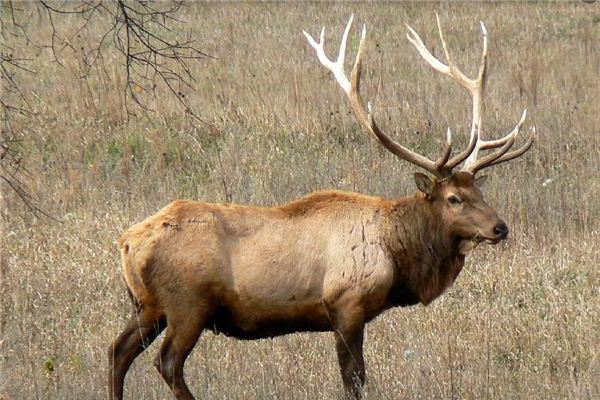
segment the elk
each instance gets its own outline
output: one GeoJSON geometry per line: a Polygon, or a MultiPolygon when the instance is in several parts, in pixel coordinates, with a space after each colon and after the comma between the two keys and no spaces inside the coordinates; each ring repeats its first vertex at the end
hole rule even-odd
{"type": "Polygon", "coordinates": [[[418,191],[410,196],[390,200],[361,194],[337,191],[316,192],[281,206],[270,208],[178,200],[126,231],[119,240],[124,276],[133,305],[133,313],[125,329],[109,348],[109,392],[112,399],[122,399],[126,372],[133,361],[166,328],[165,337],[154,364],[177,399],[194,399],[184,380],[184,362],[205,328],[239,339],[269,338],[301,331],[333,331],[345,394],[358,399],[365,381],[365,366],[363,356],[363,335],[365,324],[391,307],[430,303],[452,285],[463,267],[466,255],[481,242],[495,244],[507,238],[508,227],[484,200],[479,187],[484,177],[474,177],[481,169],[517,158],[532,146],[533,134],[521,148],[510,151],[526,117],[525,111],[512,131],[499,140],[481,140],[481,112],[487,73],[487,32],[482,22],[483,48],[478,76],[474,79],[467,78],[452,61],[438,20],[439,32],[448,66],[433,56],[413,29],[408,27],[408,38],[428,64],[466,89],[472,97],[472,124],[467,148],[452,157],[452,137],[449,129],[440,157],[435,161],[414,152],[397,143],[380,129],[373,118],[370,103],[365,107],[359,89],[366,34],[364,27],[350,80],[344,72],[346,42],[352,23],[352,16],[343,33],[337,62],[330,61],[324,53],[324,28],[319,43],[304,31],[319,60],[333,75],[345,93],[358,122],[390,152],[431,174],[414,173],[418,191]],[[478,152],[493,150],[479,159],[478,152]]]}

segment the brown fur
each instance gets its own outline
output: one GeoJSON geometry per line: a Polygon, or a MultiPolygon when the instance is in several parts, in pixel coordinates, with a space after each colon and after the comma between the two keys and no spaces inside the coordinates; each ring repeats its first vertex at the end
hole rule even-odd
{"type": "Polygon", "coordinates": [[[122,399],[125,373],[136,356],[166,327],[167,333],[155,364],[179,400],[193,398],[183,379],[183,364],[204,328],[242,339],[270,337],[300,331],[334,331],[343,381],[348,393],[358,397],[365,378],[362,343],[364,325],[387,308],[418,303],[429,304],[453,283],[463,266],[465,256],[459,250],[474,237],[494,239],[494,229],[502,223],[484,202],[471,174],[460,171],[446,181],[431,180],[432,191],[394,200],[336,191],[317,192],[280,207],[266,208],[178,200],[126,231],[119,240],[126,283],[134,301],[134,313],[127,327],[110,348],[110,398],[122,399]],[[458,196],[463,200],[460,206],[449,204],[449,196],[458,196]]]}

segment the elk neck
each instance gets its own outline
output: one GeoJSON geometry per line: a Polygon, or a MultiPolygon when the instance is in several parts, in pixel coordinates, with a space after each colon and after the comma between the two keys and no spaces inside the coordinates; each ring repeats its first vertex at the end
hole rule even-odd
{"type": "Polygon", "coordinates": [[[389,221],[386,241],[394,262],[395,268],[393,285],[388,296],[388,306],[404,306],[420,303],[427,305],[451,286],[463,267],[465,258],[459,251],[459,241],[453,238],[440,213],[420,192],[415,195],[398,199],[392,202],[389,211],[389,221]]]}

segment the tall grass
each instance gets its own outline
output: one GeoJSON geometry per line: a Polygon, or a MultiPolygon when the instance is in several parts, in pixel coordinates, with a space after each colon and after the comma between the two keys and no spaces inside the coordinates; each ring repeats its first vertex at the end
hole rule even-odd
{"type": "MultiPolygon", "coordinates": [[[[160,91],[152,103],[156,112],[128,120],[123,109],[123,68],[116,54],[110,54],[94,73],[82,78],[80,48],[95,41],[104,21],[95,22],[60,53],[64,66],[53,63],[50,52],[31,53],[37,74],[20,82],[42,117],[19,119],[32,193],[58,221],[34,218],[14,197],[7,196],[8,219],[4,221],[0,270],[0,399],[89,399],[106,397],[106,350],[131,311],[121,274],[115,240],[123,230],[176,198],[274,205],[318,189],[333,188],[393,197],[414,193],[413,168],[382,150],[355,122],[338,87],[317,62],[300,31],[315,33],[327,25],[327,51],[333,56],[346,19],[353,12],[358,23],[368,23],[367,62],[363,82],[365,97],[376,98],[375,113],[382,126],[402,142],[432,157],[438,154],[447,125],[459,136],[469,131],[470,101],[459,87],[428,69],[405,37],[405,22],[414,27],[438,56],[441,52],[433,10],[439,12],[453,57],[470,76],[475,73],[481,45],[478,21],[483,19],[490,33],[491,69],[482,129],[488,138],[509,132],[527,107],[529,124],[537,127],[535,147],[520,160],[492,168],[485,196],[512,228],[507,244],[476,249],[453,288],[431,306],[391,310],[368,326],[365,348],[368,372],[367,398],[600,398],[600,273],[600,159],[600,7],[586,4],[430,4],[303,4],[193,3],[184,15],[205,51],[219,58],[195,64],[199,92],[185,94],[211,125],[198,124],[184,116],[176,101],[160,91]]],[[[300,334],[269,340],[242,343],[206,332],[187,363],[187,378],[198,398],[336,398],[341,392],[332,336],[325,334],[300,334]]],[[[128,398],[168,398],[170,392],[152,366],[156,343],[133,364],[126,385],[128,398]]],[[[51,32],[31,5],[30,35],[45,41],[51,32]]],[[[66,17],[56,23],[66,33],[74,30],[77,22],[66,17]]],[[[357,49],[357,26],[349,42],[349,52],[357,49]]]]}

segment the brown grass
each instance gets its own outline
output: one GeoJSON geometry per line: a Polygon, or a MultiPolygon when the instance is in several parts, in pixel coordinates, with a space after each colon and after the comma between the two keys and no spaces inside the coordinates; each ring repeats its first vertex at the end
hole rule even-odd
{"type": "MultiPolygon", "coordinates": [[[[392,197],[413,193],[412,168],[383,151],[356,124],[336,85],[318,64],[300,33],[304,28],[314,34],[326,24],[332,55],[347,17],[355,11],[359,23],[368,22],[369,33],[364,91],[372,99],[382,78],[375,109],[381,124],[406,144],[435,155],[447,125],[458,135],[469,130],[469,100],[458,87],[426,68],[404,36],[409,22],[440,55],[433,11],[438,9],[455,59],[472,75],[480,52],[479,20],[484,20],[490,33],[491,69],[483,131],[496,136],[510,130],[526,107],[539,139],[525,158],[491,170],[486,196],[512,228],[510,239],[504,246],[477,248],[454,287],[432,306],[391,310],[368,326],[366,341],[368,380],[365,398],[568,398],[600,398],[600,224],[600,7],[586,4],[255,4],[192,4],[185,15],[204,50],[220,58],[195,65],[200,91],[186,94],[215,127],[196,125],[184,116],[175,100],[166,96],[155,99],[156,113],[125,122],[122,104],[122,68],[115,54],[106,59],[106,71],[78,80],[82,56],[69,48],[62,53],[65,68],[50,62],[50,54],[42,52],[33,60],[37,74],[22,81],[42,119],[20,118],[32,192],[60,222],[32,217],[16,199],[8,197],[9,219],[3,222],[0,285],[0,399],[89,399],[105,397],[106,349],[122,328],[130,309],[121,276],[115,239],[126,228],[177,197],[271,205],[284,202],[316,189],[336,188],[392,197]]],[[[270,340],[239,342],[208,333],[202,337],[185,370],[193,391],[201,398],[336,398],[342,391],[331,334],[301,334],[270,340]]],[[[169,398],[168,389],[151,365],[156,343],[134,363],[126,384],[128,398],[169,398]]],[[[101,21],[75,39],[74,50],[96,39],[101,21]]],[[[31,35],[44,40],[50,32],[32,11],[31,35]]],[[[67,32],[75,29],[75,22],[65,17],[58,26],[67,32]]],[[[356,27],[348,48],[355,51],[358,38],[356,27]]]]}

